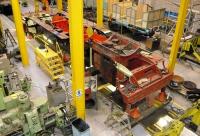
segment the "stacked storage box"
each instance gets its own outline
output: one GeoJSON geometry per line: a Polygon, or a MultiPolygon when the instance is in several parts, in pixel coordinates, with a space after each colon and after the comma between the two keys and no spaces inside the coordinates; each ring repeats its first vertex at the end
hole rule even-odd
{"type": "Polygon", "coordinates": [[[159,26],[162,22],[164,18],[165,9],[152,10],[152,8],[145,4],[138,4],[138,6],[136,7],[131,7],[126,9],[126,19],[128,24],[131,24],[139,27],[146,28],[151,28],[157,26],[159,26]]]}
{"type": "Polygon", "coordinates": [[[124,21],[122,22],[126,21],[126,9],[132,7],[132,2],[130,1],[122,1],[124,2],[119,2],[112,5],[112,18],[117,19],[115,20],[124,21]]]}
{"type": "Polygon", "coordinates": [[[129,7],[131,8],[127,8],[126,11],[126,20],[128,24],[136,25],[136,12],[135,7],[129,7]]]}
{"type": "Polygon", "coordinates": [[[150,9],[151,11],[151,7],[150,7],[146,4],[139,3],[137,6],[127,8],[126,11],[127,22],[130,24],[138,26],[141,26],[142,25],[142,21],[143,15],[144,13],[149,11],[150,9]]]}
{"type": "Polygon", "coordinates": [[[142,24],[142,28],[151,28],[157,26],[159,26],[162,22],[164,18],[165,10],[166,9],[157,9],[159,10],[154,10],[147,12],[146,11],[143,15],[142,24]]]}
{"type": "Polygon", "coordinates": [[[103,9],[104,7],[103,12],[104,10],[104,16],[109,17],[111,16],[112,12],[112,4],[115,3],[119,2],[119,0],[104,0],[103,9]]]}
{"type": "Polygon", "coordinates": [[[153,9],[147,4],[139,3],[136,8],[136,13],[137,11],[136,16],[137,21],[138,19],[142,19],[144,11],[145,12],[147,12],[153,9]]]}

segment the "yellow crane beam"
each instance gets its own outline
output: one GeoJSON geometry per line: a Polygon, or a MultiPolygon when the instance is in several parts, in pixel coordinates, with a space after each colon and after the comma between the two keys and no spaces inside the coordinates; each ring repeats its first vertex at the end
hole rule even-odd
{"type": "Polygon", "coordinates": [[[84,80],[84,46],[83,27],[83,1],[77,0],[68,0],[69,16],[69,22],[70,42],[70,53],[71,57],[72,73],[72,80],[73,100],[73,104],[75,105],[77,112],[77,117],[84,119],[85,119],[85,99],[84,80]]]}
{"type": "Polygon", "coordinates": [[[25,66],[28,66],[29,65],[29,61],[28,54],[25,41],[25,35],[22,22],[22,18],[20,8],[19,1],[17,0],[11,0],[12,7],[14,20],[16,29],[17,36],[18,42],[19,47],[22,60],[22,64],[25,66]]]}
{"type": "Polygon", "coordinates": [[[63,5],[62,0],[57,0],[57,7],[59,12],[61,13],[63,9],[63,5]]]}
{"type": "Polygon", "coordinates": [[[99,28],[103,27],[103,0],[96,0],[97,5],[96,3],[97,7],[97,27],[101,27],[99,28]]]}
{"type": "Polygon", "coordinates": [[[177,58],[177,56],[180,45],[181,38],[183,34],[185,21],[187,13],[187,11],[190,0],[181,0],[179,11],[178,18],[175,31],[174,38],[172,43],[172,47],[169,59],[168,70],[171,72],[175,71],[174,70],[177,58]]]}

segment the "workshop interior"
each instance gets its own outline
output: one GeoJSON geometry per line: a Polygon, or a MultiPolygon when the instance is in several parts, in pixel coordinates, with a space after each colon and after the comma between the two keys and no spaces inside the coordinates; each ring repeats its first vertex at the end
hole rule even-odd
{"type": "Polygon", "coordinates": [[[0,136],[200,136],[200,0],[0,0],[0,136]]]}

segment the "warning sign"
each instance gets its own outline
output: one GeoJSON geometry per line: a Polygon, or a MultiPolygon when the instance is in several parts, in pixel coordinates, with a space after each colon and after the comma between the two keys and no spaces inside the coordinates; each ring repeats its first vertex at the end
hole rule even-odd
{"type": "Polygon", "coordinates": [[[82,96],[82,94],[81,90],[77,90],[76,93],[77,98],[78,97],[82,96]]]}

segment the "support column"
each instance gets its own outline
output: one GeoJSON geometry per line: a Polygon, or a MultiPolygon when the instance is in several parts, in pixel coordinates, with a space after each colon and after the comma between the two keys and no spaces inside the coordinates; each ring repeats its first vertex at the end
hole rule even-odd
{"type": "Polygon", "coordinates": [[[61,13],[63,9],[63,5],[62,0],[57,0],[57,7],[59,12],[61,13]]]}
{"type": "Polygon", "coordinates": [[[170,52],[169,62],[168,66],[169,72],[173,72],[174,70],[177,58],[177,56],[180,45],[181,38],[183,34],[185,22],[186,17],[187,13],[187,11],[190,0],[181,0],[180,3],[179,13],[177,22],[176,27],[176,28],[173,41],[172,45],[171,54],[170,52]]]}
{"type": "Polygon", "coordinates": [[[41,8],[47,12],[50,12],[50,8],[49,1],[47,0],[42,0],[43,6],[43,8],[41,8]]]}
{"type": "Polygon", "coordinates": [[[34,0],[35,12],[37,15],[39,12],[39,4],[38,0],[34,0]]]}
{"type": "Polygon", "coordinates": [[[16,29],[17,36],[18,42],[19,47],[22,60],[22,64],[25,66],[28,66],[29,64],[28,54],[25,41],[25,35],[22,22],[22,18],[20,9],[19,2],[18,0],[11,0],[12,7],[14,20],[16,29]]]}
{"type": "Polygon", "coordinates": [[[99,28],[103,27],[103,0],[96,0],[97,5],[96,3],[97,7],[97,27],[101,27],[99,28]]]}
{"type": "Polygon", "coordinates": [[[69,16],[69,22],[70,42],[70,53],[71,57],[72,73],[72,81],[73,99],[74,101],[73,102],[76,108],[77,112],[77,117],[84,119],[85,119],[85,99],[84,80],[84,46],[83,27],[83,1],[81,0],[68,0],[69,16]]]}
{"type": "Polygon", "coordinates": [[[3,27],[1,21],[1,17],[0,19],[0,38],[3,37],[3,27]]]}

